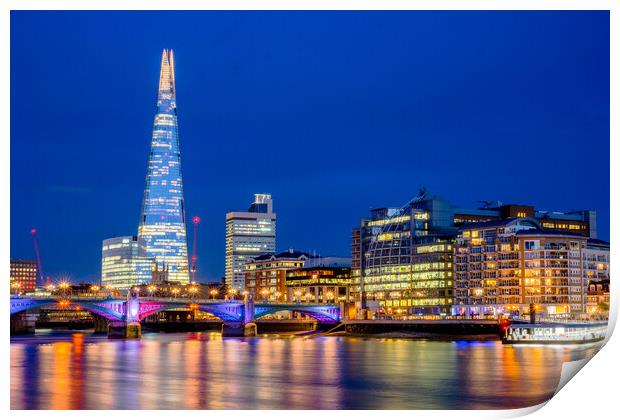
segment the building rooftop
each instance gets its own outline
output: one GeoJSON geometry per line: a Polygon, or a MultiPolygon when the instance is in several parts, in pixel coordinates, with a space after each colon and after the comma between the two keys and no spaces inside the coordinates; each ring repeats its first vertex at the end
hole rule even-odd
{"type": "Polygon", "coordinates": [[[302,251],[291,249],[275,254],[273,253],[266,253],[253,258],[253,261],[264,261],[272,259],[274,260],[279,259],[298,259],[303,258],[308,259],[314,257],[310,254],[302,251]]]}
{"type": "Polygon", "coordinates": [[[511,218],[469,223],[465,223],[461,226],[461,230],[480,229],[499,227],[506,226],[513,224],[519,221],[527,222],[529,224],[534,228],[539,229],[540,227],[539,223],[535,219],[529,218],[521,218],[511,217],[511,218]]]}

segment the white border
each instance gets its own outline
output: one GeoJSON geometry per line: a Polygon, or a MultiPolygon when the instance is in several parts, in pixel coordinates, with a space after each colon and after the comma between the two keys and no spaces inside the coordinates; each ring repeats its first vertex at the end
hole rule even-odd
{"type": "MultiPolygon", "coordinates": [[[[618,143],[620,139],[618,127],[618,102],[619,94],[618,77],[620,70],[618,63],[618,43],[620,39],[618,2],[610,0],[533,0],[510,1],[506,0],[438,0],[434,1],[412,0],[386,0],[382,1],[356,0],[307,0],[301,1],[253,0],[203,1],[195,0],[58,0],[4,0],[0,4],[0,110],[1,165],[0,170],[2,181],[0,186],[3,197],[9,197],[9,140],[10,78],[9,74],[10,46],[9,36],[10,10],[61,10],[65,9],[94,10],[168,10],[172,9],[189,10],[275,10],[279,9],[296,10],[338,10],[342,9],[393,10],[610,10],[611,28],[611,138],[616,140],[610,144],[611,173],[611,214],[618,210],[620,166],[613,166],[618,163],[618,143]]],[[[532,418],[552,416],[556,418],[604,418],[613,416],[618,398],[616,382],[620,372],[618,357],[620,345],[616,336],[612,336],[601,352],[542,409],[533,413],[532,418]]],[[[358,411],[320,412],[307,411],[259,412],[219,412],[215,411],[153,412],[137,414],[151,417],[176,416],[222,418],[255,416],[260,417],[266,416],[278,418],[313,418],[317,416],[337,416],[341,418],[375,418],[378,414],[397,417],[410,416],[441,419],[454,416],[461,418],[501,418],[523,415],[536,409],[503,411],[415,411],[391,411],[383,413],[372,411],[358,411]]],[[[23,411],[13,411],[9,413],[16,418],[76,418],[86,415],[99,418],[109,417],[110,413],[106,411],[81,412],[23,411]]],[[[3,260],[9,262],[9,205],[1,206],[3,233],[0,248],[3,260]]],[[[4,410],[9,410],[9,375],[4,373],[0,391],[4,410]]],[[[612,316],[615,324],[619,302],[617,290],[612,279],[612,316]]],[[[5,269],[2,285],[3,296],[9,296],[8,269],[5,269]]],[[[611,237],[614,244],[618,238],[618,223],[611,218],[611,237]]],[[[5,366],[9,366],[9,349],[6,344],[2,349],[5,366]]],[[[134,412],[114,412],[115,416],[135,416],[134,412]]],[[[617,261],[617,250],[612,246],[612,261],[617,261]]],[[[4,332],[5,343],[9,343],[9,332],[7,328],[4,332]]],[[[611,277],[615,280],[613,264],[611,277]]]]}

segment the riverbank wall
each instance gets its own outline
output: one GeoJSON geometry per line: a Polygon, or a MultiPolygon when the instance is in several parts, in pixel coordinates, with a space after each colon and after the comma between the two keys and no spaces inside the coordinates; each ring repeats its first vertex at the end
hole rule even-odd
{"type": "Polygon", "coordinates": [[[409,334],[416,333],[451,336],[492,335],[500,335],[500,325],[495,320],[408,320],[404,321],[388,320],[352,320],[343,322],[343,329],[347,334],[354,335],[369,335],[391,333],[400,333],[409,334]]]}

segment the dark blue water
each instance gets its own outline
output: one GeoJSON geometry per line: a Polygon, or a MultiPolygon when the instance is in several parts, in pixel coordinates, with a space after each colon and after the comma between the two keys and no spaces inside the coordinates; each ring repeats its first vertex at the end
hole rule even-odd
{"type": "Polygon", "coordinates": [[[598,350],[598,346],[509,346],[496,342],[440,341],[338,337],[294,337],[222,338],[218,333],[145,334],[142,340],[112,340],[87,333],[39,333],[35,336],[11,338],[11,409],[493,409],[526,407],[540,403],[552,396],[559,380],[562,363],[592,355],[598,350]]]}

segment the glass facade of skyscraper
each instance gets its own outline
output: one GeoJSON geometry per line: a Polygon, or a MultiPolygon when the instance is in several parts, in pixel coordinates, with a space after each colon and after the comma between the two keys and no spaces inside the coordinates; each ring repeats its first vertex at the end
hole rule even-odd
{"type": "Polygon", "coordinates": [[[102,269],[101,280],[102,286],[111,286],[118,289],[127,289],[134,285],[150,283],[152,275],[153,263],[153,258],[146,258],[146,249],[144,241],[139,240],[136,236],[124,236],[107,239],[103,241],[102,250],[102,269]]]}
{"type": "Polygon", "coordinates": [[[453,246],[456,230],[452,225],[452,215],[450,206],[444,199],[424,193],[401,208],[382,208],[373,210],[370,219],[362,220],[361,227],[354,229],[352,285],[359,287],[362,295],[362,305],[373,310],[396,316],[419,315],[439,315],[448,311],[453,302],[453,246]]]}
{"type": "Polygon", "coordinates": [[[228,212],[226,220],[226,284],[230,287],[240,291],[244,290],[245,284],[244,266],[254,258],[266,253],[275,252],[276,244],[276,216],[273,212],[271,196],[267,194],[255,194],[255,200],[247,212],[228,212]]]}
{"type": "Polygon", "coordinates": [[[138,236],[145,244],[147,257],[154,258],[157,264],[165,263],[168,269],[170,281],[189,283],[188,257],[183,193],[177,120],[174,63],[173,51],[164,50],[162,56],[156,115],[154,121],[151,146],[138,236]]]}

